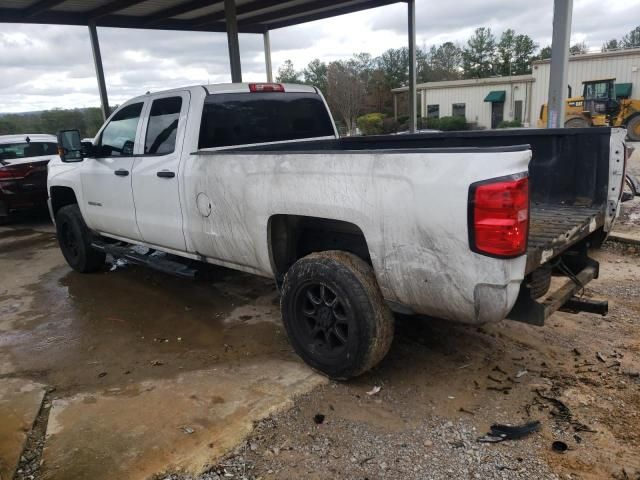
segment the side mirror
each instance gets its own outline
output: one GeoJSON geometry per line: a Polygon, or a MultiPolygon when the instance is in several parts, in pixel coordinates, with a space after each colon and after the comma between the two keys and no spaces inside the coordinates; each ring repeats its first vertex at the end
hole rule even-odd
{"type": "Polygon", "coordinates": [[[83,150],[80,134],[79,130],[62,130],[57,133],[58,153],[63,162],[79,162],[83,160],[85,156],[83,150]]]}

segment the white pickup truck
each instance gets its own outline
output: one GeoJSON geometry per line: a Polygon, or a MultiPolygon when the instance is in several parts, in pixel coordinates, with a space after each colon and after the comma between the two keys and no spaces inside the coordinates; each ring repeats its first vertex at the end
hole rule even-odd
{"type": "Polygon", "coordinates": [[[429,315],[475,325],[510,318],[540,325],[558,308],[605,313],[607,304],[579,298],[573,295],[598,274],[598,264],[587,256],[587,248],[600,246],[617,215],[625,162],[624,130],[604,129],[517,130],[339,138],[325,101],[317,89],[309,86],[283,84],[229,84],[192,87],[145,95],[126,102],[114,112],[90,144],[82,144],[76,129],[58,132],[60,160],[49,164],[48,184],[49,202],[61,249],[70,266],[81,273],[103,269],[106,253],[180,275],[194,276],[201,261],[273,278],[280,289],[283,322],[295,351],[312,367],[334,378],[344,379],[360,374],[378,363],[389,350],[394,330],[392,311],[429,315]],[[566,276],[565,284],[548,294],[551,275],[566,276]],[[165,255],[142,255],[134,246],[139,244],[165,255]]]}

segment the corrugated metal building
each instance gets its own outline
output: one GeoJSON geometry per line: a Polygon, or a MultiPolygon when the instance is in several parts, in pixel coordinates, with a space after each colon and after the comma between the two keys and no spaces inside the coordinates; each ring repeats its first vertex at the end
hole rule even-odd
{"type": "MultiPolygon", "coordinates": [[[[464,115],[468,122],[474,123],[481,128],[494,128],[503,120],[519,120],[526,126],[536,126],[541,106],[547,101],[550,64],[549,60],[533,62],[532,75],[422,83],[417,85],[419,110],[421,117],[436,117],[464,115]]],[[[615,78],[620,92],[630,93],[632,97],[640,97],[640,48],[570,56],[569,60],[568,81],[574,95],[582,95],[582,81],[610,78],[615,78]]],[[[406,96],[407,86],[392,90],[394,97],[395,114],[397,119],[399,95],[406,96]]]]}

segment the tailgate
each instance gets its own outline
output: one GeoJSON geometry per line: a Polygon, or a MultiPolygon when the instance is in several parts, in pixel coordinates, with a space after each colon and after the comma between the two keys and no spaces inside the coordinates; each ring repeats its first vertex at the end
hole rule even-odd
{"type": "Polygon", "coordinates": [[[607,139],[602,136],[589,139],[590,145],[570,144],[565,143],[552,162],[540,165],[530,164],[532,180],[529,233],[527,252],[526,275],[517,301],[508,318],[538,325],[544,324],[545,319],[559,309],[567,308],[571,311],[588,311],[605,314],[607,309],[606,302],[595,302],[575,297],[587,283],[598,276],[598,263],[587,256],[589,248],[599,247],[612,227],[618,212],[625,161],[624,130],[612,129],[607,139]],[[561,184],[554,180],[544,181],[548,174],[557,175],[573,175],[574,181],[572,194],[567,198],[566,189],[553,187],[561,184]],[[550,289],[553,276],[555,288],[550,289]],[[549,169],[555,163],[557,171],[549,169]],[[558,277],[563,277],[564,282],[558,282],[558,277]]]}

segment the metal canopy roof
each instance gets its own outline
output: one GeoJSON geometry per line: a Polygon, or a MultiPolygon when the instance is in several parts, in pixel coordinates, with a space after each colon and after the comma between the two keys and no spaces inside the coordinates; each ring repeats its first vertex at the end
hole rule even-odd
{"type": "MultiPolygon", "coordinates": [[[[226,32],[224,0],[3,0],[0,4],[0,23],[26,23],[86,26],[94,22],[96,26],[111,27],[190,31],[226,32]]],[[[404,0],[236,0],[236,8],[238,31],[242,33],[261,33],[270,30],[400,2],[404,0]]]]}

